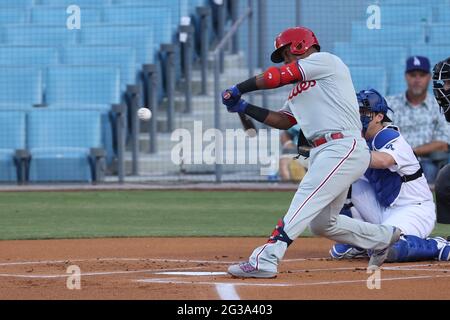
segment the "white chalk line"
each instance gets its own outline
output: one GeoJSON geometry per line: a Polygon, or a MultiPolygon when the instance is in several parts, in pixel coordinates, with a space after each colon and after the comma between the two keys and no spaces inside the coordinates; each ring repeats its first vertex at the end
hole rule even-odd
{"type": "MultiPolygon", "coordinates": [[[[0,266],[32,265],[47,264],[65,264],[75,262],[81,262],[104,261],[129,261],[152,262],[165,262],[188,263],[197,263],[220,264],[232,264],[242,262],[241,260],[229,261],[207,260],[201,260],[166,258],[168,259],[160,258],[122,258],[112,257],[110,258],[100,258],[78,259],[55,260],[33,261],[28,261],[6,262],[0,262],[0,266]]],[[[297,259],[289,259],[283,260],[283,263],[297,262],[304,261],[320,261],[328,258],[299,258],[297,259]]]]}
{"type": "MultiPolygon", "coordinates": [[[[151,269],[137,270],[121,271],[99,272],[92,272],[80,273],[80,277],[87,276],[104,276],[113,275],[128,274],[149,273],[156,274],[160,272],[165,272],[163,271],[169,272],[175,270],[186,270],[201,269],[205,267],[193,267],[191,268],[181,268],[159,269],[151,269]]],[[[50,275],[38,274],[34,275],[18,274],[0,274],[0,277],[24,278],[47,279],[68,277],[74,275],[71,273],[69,274],[60,274],[50,275]]]]}
{"type": "Polygon", "coordinates": [[[56,260],[34,261],[4,262],[0,263],[0,266],[7,266],[28,265],[51,264],[64,264],[76,262],[115,261],[125,261],[154,262],[165,262],[188,263],[197,263],[220,264],[231,264],[240,262],[238,261],[228,261],[206,260],[200,260],[178,259],[174,259],[152,258],[94,258],[90,259],[76,259],[56,260]]]}
{"type": "Polygon", "coordinates": [[[225,283],[219,283],[215,285],[216,289],[217,292],[221,300],[240,300],[240,297],[237,292],[234,285],[233,284],[225,283]]]}
{"type": "MultiPolygon", "coordinates": [[[[237,286],[246,286],[250,287],[254,286],[261,287],[289,287],[312,286],[335,285],[357,283],[367,283],[367,278],[362,280],[347,280],[325,281],[302,283],[278,283],[238,282],[227,282],[226,284],[237,286]]],[[[156,283],[171,284],[208,285],[213,285],[215,286],[223,284],[219,282],[201,281],[196,282],[183,280],[179,280],[178,278],[165,278],[163,279],[145,279],[135,280],[136,282],[145,283],[156,283]]],[[[446,278],[450,277],[450,275],[422,275],[418,276],[395,277],[389,278],[381,278],[380,281],[392,281],[415,280],[429,279],[440,278],[446,278]]]]}

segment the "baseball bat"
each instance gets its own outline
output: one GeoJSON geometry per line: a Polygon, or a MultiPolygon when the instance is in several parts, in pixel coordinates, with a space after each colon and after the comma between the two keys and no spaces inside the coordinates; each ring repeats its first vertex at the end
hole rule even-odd
{"type": "Polygon", "coordinates": [[[252,137],[256,136],[256,128],[251,118],[250,118],[246,115],[242,113],[238,113],[241,123],[246,133],[249,137],[252,137]]]}
{"type": "MultiPolygon", "coordinates": [[[[242,126],[244,130],[249,137],[253,137],[256,136],[256,128],[253,122],[248,116],[243,113],[238,113],[242,126]]],[[[228,90],[223,96],[224,99],[229,99],[231,96],[231,94],[228,90]]]]}

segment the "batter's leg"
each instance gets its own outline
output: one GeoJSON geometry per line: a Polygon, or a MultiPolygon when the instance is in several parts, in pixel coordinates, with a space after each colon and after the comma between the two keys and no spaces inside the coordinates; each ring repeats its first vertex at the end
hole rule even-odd
{"type": "Polygon", "coordinates": [[[268,272],[276,273],[278,263],[283,257],[290,242],[298,237],[314,219],[313,229],[320,234],[330,237],[335,240],[353,244],[357,244],[365,249],[382,249],[389,245],[393,232],[393,228],[388,226],[374,225],[358,221],[344,216],[339,218],[339,213],[344,203],[349,185],[362,175],[368,166],[369,156],[365,142],[361,139],[342,139],[324,148],[315,148],[311,154],[310,169],[303,179],[287,213],[283,220],[283,225],[277,233],[285,233],[288,239],[284,239],[279,237],[254,250],[249,260],[251,267],[268,272]]]}

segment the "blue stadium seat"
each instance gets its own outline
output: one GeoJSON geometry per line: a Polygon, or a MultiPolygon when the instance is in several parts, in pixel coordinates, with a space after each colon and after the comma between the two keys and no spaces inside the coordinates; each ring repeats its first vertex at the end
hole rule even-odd
{"type": "Polygon", "coordinates": [[[439,6],[439,8],[436,8],[433,22],[440,23],[450,23],[450,7],[446,6],[439,6]]]}
{"type": "Polygon", "coordinates": [[[429,26],[429,44],[432,45],[450,45],[450,40],[448,36],[450,32],[450,24],[446,23],[448,24],[433,24],[429,26]]]}
{"type": "Polygon", "coordinates": [[[386,71],[384,67],[362,66],[351,66],[350,64],[349,68],[351,73],[352,79],[356,92],[366,89],[374,88],[383,95],[385,95],[387,91],[387,76],[386,71]]]}
{"type": "Polygon", "coordinates": [[[23,8],[17,7],[7,7],[5,8],[0,8],[0,25],[13,24],[23,24],[28,22],[28,11],[23,8]]]}
{"type": "Polygon", "coordinates": [[[120,103],[120,73],[119,69],[113,67],[71,66],[58,66],[48,68],[45,98],[45,102],[49,104],[67,104],[91,104],[108,105],[116,103],[120,103]]]}
{"type": "Polygon", "coordinates": [[[419,45],[415,45],[411,46],[410,54],[413,55],[419,55],[427,57],[430,59],[431,65],[432,67],[438,62],[449,57],[450,55],[450,44],[446,46],[419,45]]]}
{"type": "Polygon", "coordinates": [[[77,40],[77,30],[67,30],[65,23],[62,27],[40,26],[33,26],[29,25],[21,26],[11,26],[5,27],[4,31],[5,43],[11,45],[23,45],[46,46],[67,46],[76,44],[77,40]]]}
{"type": "Polygon", "coordinates": [[[17,109],[24,110],[32,108],[33,104],[42,104],[43,89],[42,80],[42,73],[38,68],[24,67],[18,67],[2,66],[0,74],[0,109],[5,110],[17,109]]]}
{"type": "Polygon", "coordinates": [[[12,0],[14,1],[8,0],[0,0],[0,7],[22,7],[20,8],[26,7],[30,7],[36,4],[34,3],[40,0],[12,0]]]}
{"type": "Polygon", "coordinates": [[[29,175],[30,181],[35,182],[76,181],[87,181],[89,182],[93,180],[93,173],[92,162],[90,158],[90,148],[101,148],[101,120],[100,113],[95,111],[55,110],[35,110],[29,113],[27,135],[28,147],[31,154],[30,172],[29,175]]]}
{"type": "Polygon", "coordinates": [[[93,110],[100,111],[102,116],[102,141],[107,154],[108,163],[110,163],[114,156],[113,139],[113,123],[114,119],[111,116],[111,105],[121,102],[120,89],[120,71],[118,68],[97,66],[60,66],[48,68],[46,79],[45,102],[51,109],[64,109],[93,110]]]}
{"type": "Polygon", "coordinates": [[[44,67],[53,65],[57,65],[59,62],[59,53],[56,47],[51,47],[27,46],[0,46],[0,65],[25,66],[33,66],[44,67]]]}
{"type": "Polygon", "coordinates": [[[143,7],[139,6],[134,7],[128,6],[112,6],[104,9],[104,19],[105,23],[112,24],[131,25],[136,24],[152,26],[154,33],[153,31],[154,42],[158,44],[163,43],[168,43],[172,42],[172,34],[175,34],[179,22],[177,18],[179,14],[176,10],[167,6],[152,6],[143,7]],[[174,20],[172,17],[173,14],[174,20]]]}
{"type": "Polygon", "coordinates": [[[398,5],[385,5],[383,4],[380,6],[381,10],[381,25],[386,24],[403,24],[407,25],[418,24],[422,22],[426,22],[430,23],[432,20],[432,8],[428,6],[398,5]]]}
{"type": "Polygon", "coordinates": [[[174,10],[172,11],[174,15],[175,21],[178,25],[180,22],[178,17],[187,16],[189,12],[189,7],[194,7],[196,1],[190,0],[167,0],[159,2],[159,3],[155,1],[151,2],[147,0],[113,0],[113,3],[119,5],[143,6],[149,6],[162,5],[167,6],[171,8],[178,8],[178,10],[174,10]]]}
{"type": "Polygon", "coordinates": [[[19,111],[0,111],[0,181],[5,182],[10,182],[17,181],[17,171],[14,159],[15,150],[26,148],[26,113],[19,111]]]}
{"type": "MultiPolygon", "coordinates": [[[[41,6],[32,8],[30,16],[30,23],[37,25],[56,26],[61,25],[66,26],[67,20],[69,15],[66,11],[67,7],[44,7],[41,6]]],[[[102,14],[101,9],[97,8],[92,8],[88,7],[86,8],[82,7],[81,11],[80,20],[80,28],[85,24],[97,24],[102,22],[102,14]]],[[[73,3],[77,3],[76,1],[72,1],[73,3]]]]}
{"type": "Polygon", "coordinates": [[[383,67],[385,70],[387,78],[387,86],[386,93],[389,94],[396,93],[402,86],[404,82],[403,78],[404,70],[398,74],[398,66],[404,67],[406,60],[409,55],[408,50],[402,46],[383,46],[369,45],[341,42],[336,42],[334,48],[333,53],[340,57],[347,65],[356,65],[378,67],[383,67]]]}
{"type": "Polygon", "coordinates": [[[420,44],[425,42],[425,27],[420,24],[405,25],[383,24],[381,29],[368,29],[365,23],[357,22],[353,22],[352,25],[351,38],[351,42],[362,44],[390,46],[401,45],[409,45],[412,43],[416,43],[420,44]]]}
{"type": "Polygon", "coordinates": [[[346,64],[361,65],[367,65],[384,66],[388,68],[392,65],[399,64],[404,64],[408,56],[408,51],[406,47],[400,46],[392,46],[362,45],[354,43],[344,42],[335,42],[333,53],[340,57],[346,64]]]}
{"type": "Polygon", "coordinates": [[[390,95],[396,95],[405,92],[406,88],[405,75],[405,63],[393,66],[390,73],[391,75],[388,82],[388,90],[387,94],[390,95]]]}
{"type": "Polygon", "coordinates": [[[135,49],[130,47],[108,46],[79,46],[75,47],[67,47],[63,49],[61,63],[69,65],[100,66],[112,66],[120,68],[120,78],[122,91],[126,91],[126,86],[136,84],[136,74],[135,70],[136,64],[136,53],[135,49]]]}
{"type": "Polygon", "coordinates": [[[154,63],[156,51],[155,50],[156,45],[154,39],[153,33],[154,35],[153,27],[140,25],[105,25],[101,26],[89,26],[85,28],[81,28],[80,38],[82,44],[89,45],[102,45],[123,46],[127,46],[135,48],[136,52],[137,70],[141,69],[142,65],[148,63],[154,63]]]}
{"type": "Polygon", "coordinates": [[[113,0],[60,0],[37,0],[39,1],[38,5],[53,6],[63,6],[67,7],[71,5],[78,5],[80,8],[85,7],[91,7],[106,6],[111,4],[113,0]]]}

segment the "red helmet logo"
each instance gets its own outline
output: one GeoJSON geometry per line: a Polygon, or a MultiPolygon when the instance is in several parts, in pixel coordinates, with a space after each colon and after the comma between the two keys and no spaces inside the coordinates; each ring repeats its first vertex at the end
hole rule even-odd
{"type": "Polygon", "coordinates": [[[310,29],[303,27],[295,27],[287,29],[278,35],[275,40],[275,50],[271,56],[271,60],[275,63],[279,63],[283,61],[283,58],[281,54],[282,49],[286,46],[290,45],[290,51],[292,54],[299,55],[303,54],[310,48],[315,45],[320,48],[319,43],[314,33],[310,29]]]}

